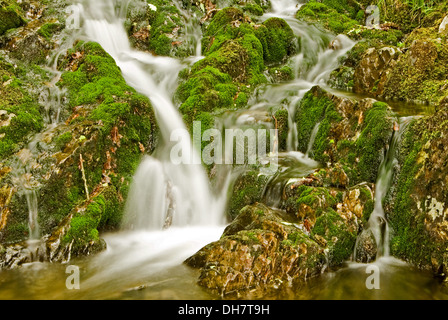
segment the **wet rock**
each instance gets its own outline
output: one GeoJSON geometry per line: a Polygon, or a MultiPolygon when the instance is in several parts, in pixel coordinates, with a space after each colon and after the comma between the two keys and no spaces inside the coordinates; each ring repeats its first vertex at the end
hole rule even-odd
{"type": "Polygon", "coordinates": [[[390,47],[384,47],[379,49],[373,48],[368,49],[364,54],[359,64],[356,68],[353,76],[354,78],[354,86],[353,91],[357,93],[368,93],[379,97],[383,92],[385,83],[395,65],[397,60],[401,53],[401,52],[398,48],[390,47]]]}
{"type": "Polygon", "coordinates": [[[330,94],[318,86],[314,86],[305,96],[297,107],[295,122],[297,126],[298,136],[298,150],[306,152],[311,134],[319,122],[319,129],[315,137],[313,148],[313,158],[332,170],[335,176],[331,178],[341,186],[348,184],[352,186],[364,182],[375,182],[379,167],[384,155],[384,151],[388,144],[393,132],[394,123],[396,119],[391,109],[387,104],[368,98],[356,101],[330,94]]]}
{"type": "Polygon", "coordinates": [[[445,218],[448,212],[446,204],[448,200],[446,190],[447,165],[445,148],[448,137],[448,132],[443,124],[448,118],[447,110],[441,107],[435,114],[424,118],[416,119],[408,126],[400,144],[397,171],[393,184],[385,205],[387,215],[392,232],[391,245],[391,254],[410,262],[424,269],[432,270],[436,274],[445,273],[446,265],[446,253],[448,249],[448,224],[445,218]]]}
{"type": "MultiPolygon", "coordinates": [[[[119,227],[130,182],[142,155],[154,150],[155,136],[157,128],[154,114],[149,100],[127,85],[114,61],[97,43],[79,43],[60,59],[61,80],[59,86],[67,88],[68,93],[61,105],[61,117],[66,118],[47,130],[43,130],[43,126],[33,128],[32,124],[40,118],[30,116],[34,106],[24,87],[16,93],[10,86],[0,86],[0,90],[9,90],[5,96],[12,97],[2,101],[1,107],[9,112],[5,116],[5,124],[2,128],[4,136],[0,141],[0,145],[12,144],[12,149],[2,148],[2,162],[15,166],[8,168],[4,165],[1,170],[0,200],[4,206],[0,218],[0,243],[20,243],[29,238],[28,209],[23,186],[34,186],[37,200],[38,216],[44,250],[43,260],[48,261],[68,262],[73,256],[92,254],[105,249],[105,244],[99,235],[99,230],[111,230],[119,227]],[[25,117],[13,101],[20,102],[24,97],[28,99],[22,104],[26,110],[25,117]],[[6,119],[13,107],[16,117],[12,117],[8,127],[6,119]],[[31,133],[35,135],[32,145],[25,144],[31,133]],[[27,121],[19,132],[18,121],[27,121]],[[9,136],[16,138],[13,145],[9,136]],[[23,137],[18,135],[23,131],[23,137]]],[[[1,79],[11,78],[15,82],[14,67],[7,65],[1,79]]],[[[4,266],[15,265],[19,263],[4,262],[4,266]]],[[[20,264],[30,259],[19,258],[20,264]]],[[[29,78],[20,78],[28,84],[29,78]]],[[[4,65],[0,64],[0,73],[4,65]]],[[[36,109],[39,115],[39,105],[36,109]]]]}
{"type": "Polygon", "coordinates": [[[227,209],[227,214],[231,220],[235,219],[238,215],[241,209],[243,209],[245,206],[253,204],[262,200],[263,192],[268,181],[269,177],[265,175],[259,175],[259,170],[249,170],[238,176],[233,186],[232,191],[227,209]]]}
{"type": "Polygon", "coordinates": [[[377,247],[375,238],[372,231],[369,229],[367,229],[362,231],[358,237],[355,249],[354,258],[355,261],[361,263],[370,263],[375,261],[377,253],[377,247]]]}
{"type": "Polygon", "coordinates": [[[439,100],[448,94],[446,83],[446,76],[448,61],[448,46],[446,42],[441,39],[435,28],[420,28],[414,30],[406,39],[405,45],[408,49],[405,53],[400,56],[384,84],[383,97],[389,99],[396,99],[404,101],[412,101],[421,103],[438,104],[439,100]]]}
{"type": "Polygon", "coordinates": [[[251,289],[265,290],[270,287],[277,287],[279,282],[290,283],[303,281],[320,273],[324,264],[324,252],[319,245],[302,232],[294,223],[294,218],[280,211],[272,210],[260,204],[244,208],[239,217],[227,228],[219,241],[209,244],[184,262],[202,271],[198,281],[199,284],[224,296],[230,295],[243,296],[251,289]]]}

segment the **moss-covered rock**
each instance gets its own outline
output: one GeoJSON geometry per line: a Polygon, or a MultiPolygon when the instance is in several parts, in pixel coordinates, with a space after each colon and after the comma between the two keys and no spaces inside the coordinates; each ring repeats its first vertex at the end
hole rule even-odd
{"type": "Polygon", "coordinates": [[[306,94],[298,107],[295,120],[297,125],[299,138],[298,149],[302,152],[306,153],[310,140],[312,131],[319,125],[312,148],[314,158],[330,167],[338,162],[349,179],[349,184],[352,186],[362,182],[375,182],[380,164],[384,156],[384,152],[388,145],[394,129],[394,124],[397,120],[387,104],[370,99],[364,99],[360,101],[355,101],[330,94],[316,85],[306,94]]]}
{"type": "Polygon", "coordinates": [[[227,213],[230,219],[233,220],[237,217],[241,209],[248,205],[251,205],[257,202],[261,202],[263,196],[263,192],[268,181],[270,178],[264,175],[260,175],[258,170],[248,170],[237,178],[233,186],[232,191],[229,198],[229,202],[227,210],[227,213]]]}
{"type": "Polygon", "coordinates": [[[15,1],[9,0],[2,0],[0,3],[0,36],[4,34],[11,29],[21,27],[27,23],[23,17],[23,13],[21,9],[15,1]]]}
{"type": "Polygon", "coordinates": [[[294,36],[291,29],[283,19],[269,19],[260,25],[252,24],[250,18],[241,9],[234,7],[228,7],[218,11],[206,25],[202,42],[205,58],[195,63],[192,67],[181,72],[181,82],[175,95],[187,126],[192,129],[192,123],[197,120],[203,122],[203,131],[214,126],[213,117],[225,110],[245,108],[247,104],[249,96],[258,85],[268,82],[264,73],[267,64],[283,62],[293,51],[294,36]],[[278,42],[277,46],[272,46],[274,40],[278,42]]]}
{"type": "MultiPolygon", "coordinates": [[[[115,61],[96,43],[88,42],[78,42],[60,62],[62,76],[58,86],[68,89],[67,116],[65,123],[58,123],[53,129],[42,132],[33,150],[22,149],[18,154],[20,160],[28,153],[31,158],[24,169],[28,170],[24,176],[35,184],[40,229],[48,252],[45,258],[54,261],[65,261],[75,255],[88,254],[105,248],[99,234],[100,230],[109,230],[119,227],[130,182],[143,154],[153,152],[157,130],[155,118],[149,99],[139,94],[132,88],[127,85],[115,61]]],[[[16,190],[21,191],[4,200],[9,203],[8,218],[0,230],[2,243],[17,242],[28,239],[28,209],[22,187],[18,185],[16,190]]],[[[14,175],[18,174],[18,170],[10,170],[1,183],[14,183],[14,175]]],[[[6,155],[7,163],[15,159],[11,153],[6,155]]],[[[40,114],[37,108],[37,115],[30,118],[35,122],[40,114]]],[[[33,130],[32,126],[23,126],[22,130],[33,130]]],[[[17,90],[16,95],[22,98],[23,94],[17,90]]]]}
{"type": "Polygon", "coordinates": [[[391,190],[388,195],[385,207],[392,231],[391,248],[391,254],[409,262],[423,269],[432,270],[435,274],[446,277],[447,271],[447,254],[448,244],[446,218],[446,190],[445,186],[446,174],[446,155],[445,151],[447,114],[445,108],[441,107],[434,115],[425,118],[415,119],[407,128],[400,143],[398,155],[398,163],[391,190]]]}
{"type": "Polygon", "coordinates": [[[179,7],[172,2],[167,0],[151,0],[149,1],[131,1],[127,8],[125,26],[132,44],[139,50],[150,51],[157,55],[177,57],[186,57],[195,54],[195,45],[189,37],[191,36],[187,19],[194,19],[195,12],[191,13],[191,17],[186,17],[179,7]]]}
{"type": "Polygon", "coordinates": [[[305,279],[319,275],[325,264],[325,257],[324,250],[295,224],[295,219],[281,211],[270,209],[261,204],[245,207],[231,225],[227,227],[221,239],[208,245],[184,262],[192,267],[199,268],[201,272],[198,283],[202,286],[224,296],[235,295],[239,297],[245,297],[250,289],[257,289],[261,292],[273,287],[303,282],[305,279]]]}
{"type": "Polygon", "coordinates": [[[384,91],[383,96],[388,99],[396,99],[404,101],[414,101],[422,103],[426,103],[437,104],[441,98],[448,94],[447,78],[448,52],[448,46],[444,37],[440,38],[435,28],[423,28],[414,30],[406,39],[405,46],[409,49],[398,60],[395,67],[392,70],[384,85],[384,91]]]}
{"type": "Polygon", "coordinates": [[[255,30],[255,34],[262,44],[263,46],[263,54],[264,60],[267,64],[274,63],[280,63],[284,61],[284,59],[293,54],[296,50],[294,41],[294,35],[292,30],[286,22],[282,19],[273,17],[268,19],[260,26],[255,30]]]}
{"type": "MultiPolygon", "coordinates": [[[[347,33],[354,28],[360,23],[355,20],[340,12],[334,8],[328,5],[323,2],[319,2],[315,0],[310,0],[298,10],[296,16],[298,19],[310,22],[315,22],[321,25],[325,28],[337,34],[347,33]]],[[[340,4],[342,11],[345,4],[340,4]]],[[[332,1],[333,7],[336,1],[332,1]]]]}
{"type": "Polygon", "coordinates": [[[31,94],[22,87],[23,81],[14,74],[18,71],[13,65],[0,59],[0,81],[2,84],[0,87],[0,93],[2,97],[0,101],[0,111],[2,119],[0,126],[0,157],[5,157],[10,155],[24,147],[30,135],[38,132],[42,130],[44,125],[44,120],[41,114],[41,108],[37,102],[37,96],[31,94]]]}

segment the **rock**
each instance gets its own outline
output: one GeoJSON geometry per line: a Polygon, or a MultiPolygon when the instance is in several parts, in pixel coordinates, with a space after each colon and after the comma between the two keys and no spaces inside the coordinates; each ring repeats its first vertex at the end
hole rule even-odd
{"type": "Polygon", "coordinates": [[[354,74],[354,86],[353,91],[357,93],[368,93],[374,96],[380,96],[383,92],[385,83],[395,65],[397,60],[401,53],[399,49],[391,47],[384,47],[379,49],[373,48],[368,49],[364,54],[359,64],[356,68],[354,74]]]}
{"type": "Polygon", "coordinates": [[[448,225],[446,218],[448,212],[447,183],[448,163],[445,149],[448,137],[447,128],[443,125],[448,119],[447,108],[441,108],[434,114],[425,118],[416,119],[408,125],[399,146],[399,155],[396,176],[385,204],[386,213],[392,231],[391,244],[391,254],[424,269],[430,270],[436,274],[446,278],[448,241],[448,225]]]}
{"type": "Polygon", "coordinates": [[[369,229],[367,229],[362,231],[358,237],[355,249],[354,258],[355,261],[361,263],[370,263],[375,261],[377,253],[377,247],[375,238],[372,231],[369,229]]]}
{"type": "MultiPolygon", "coordinates": [[[[22,243],[29,238],[28,221],[28,208],[23,189],[23,179],[16,179],[18,175],[35,186],[38,205],[38,214],[44,252],[43,260],[54,262],[66,262],[75,256],[92,254],[105,249],[105,244],[99,235],[99,230],[112,230],[119,227],[130,182],[143,154],[154,150],[154,135],[157,129],[155,118],[149,99],[139,94],[125,82],[114,60],[97,43],[80,43],[59,60],[61,75],[59,86],[67,88],[68,94],[61,107],[65,121],[51,128],[51,132],[43,130],[42,119],[38,117],[40,106],[27,96],[27,86],[22,86],[23,91],[16,92],[14,87],[0,86],[5,98],[0,102],[2,110],[8,111],[2,129],[5,136],[0,141],[3,163],[17,163],[13,169],[1,168],[0,200],[5,207],[0,216],[0,243],[22,243]],[[31,135],[35,135],[35,147],[25,144],[31,135]],[[6,119],[13,108],[15,116],[11,118],[8,126],[6,119]],[[19,109],[23,104],[25,111],[19,109]],[[83,158],[83,167],[79,165],[83,158]],[[20,102],[26,98],[27,103],[20,102]],[[6,148],[8,141],[11,146],[6,148]]],[[[0,63],[1,79],[12,78],[15,82],[14,67],[0,63]]],[[[5,266],[16,265],[32,260],[20,258],[17,263],[2,261],[5,266]]]]}
{"type": "Polygon", "coordinates": [[[0,36],[4,34],[11,29],[20,27],[26,24],[26,22],[16,4],[15,1],[9,0],[3,0],[0,9],[0,36]]]}
{"type": "Polygon", "coordinates": [[[448,71],[448,44],[440,40],[440,34],[437,33],[434,28],[417,28],[406,39],[405,46],[408,48],[404,54],[400,55],[385,81],[381,96],[386,99],[392,99],[422,103],[433,104],[438,104],[439,100],[448,94],[448,88],[446,85],[446,74],[448,71]]]}
{"type": "Polygon", "coordinates": [[[440,25],[438,30],[439,34],[447,36],[448,34],[448,16],[445,16],[440,25]]]}
{"type": "Polygon", "coordinates": [[[280,211],[270,209],[260,204],[243,208],[240,215],[225,231],[220,240],[209,244],[184,262],[188,265],[200,269],[201,273],[198,281],[200,285],[224,296],[233,295],[243,297],[252,289],[264,290],[277,287],[279,282],[286,284],[297,283],[321,273],[325,259],[324,250],[300,229],[295,224],[293,218],[280,211]]]}
{"type": "Polygon", "coordinates": [[[330,94],[316,85],[307,93],[297,107],[295,122],[297,126],[298,138],[298,151],[306,152],[311,134],[316,125],[320,123],[313,147],[314,159],[327,166],[333,172],[328,175],[332,182],[327,179],[327,183],[336,183],[340,186],[348,185],[352,186],[364,182],[375,182],[384,151],[392,135],[396,118],[391,109],[387,104],[368,98],[357,101],[330,94]]]}

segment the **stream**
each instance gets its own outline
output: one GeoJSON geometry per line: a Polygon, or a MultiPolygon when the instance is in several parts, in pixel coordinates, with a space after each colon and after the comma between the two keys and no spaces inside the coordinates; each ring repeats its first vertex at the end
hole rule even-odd
{"type": "MultiPolygon", "coordinates": [[[[78,290],[68,290],[66,283],[69,273],[65,264],[29,263],[17,269],[0,271],[0,299],[108,299],[197,300],[221,299],[196,284],[200,272],[181,263],[207,244],[219,239],[226,225],[225,212],[228,190],[234,176],[229,170],[220,173],[224,182],[211,189],[205,170],[199,165],[173,165],[169,157],[169,150],[174,146],[169,137],[173,130],[185,128],[182,118],[172,101],[178,74],[183,68],[200,59],[200,50],[195,49],[196,55],[184,61],[172,58],[158,57],[132,49],[123,26],[124,17],[115,11],[113,0],[78,2],[84,17],[83,38],[98,42],[116,61],[129,85],[150,98],[161,130],[161,142],[154,154],[143,159],[131,187],[125,214],[126,228],[119,232],[102,234],[108,248],[98,255],[70,260],[69,264],[76,267],[80,275],[80,286],[78,290]],[[168,223],[170,228],[163,230],[168,223]]],[[[384,249],[380,258],[370,264],[348,261],[338,270],[328,271],[298,288],[292,287],[285,291],[271,293],[264,299],[448,299],[438,282],[431,274],[419,271],[406,263],[388,255],[387,241],[381,239],[384,249]],[[370,274],[366,270],[373,267],[379,274],[379,288],[368,289],[366,282],[370,274]]],[[[336,37],[293,18],[299,6],[294,0],[273,0],[272,12],[264,15],[261,20],[274,16],[283,18],[289,23],[295,34],[302,38],[302,51],[291,58],[295,79],[289,82],[261,87],[250,101],[248,110],[237,113],[236,119],[267,110],[270,106],[282,104],[288,109],[292,124],[297,103],[311,87],[318,84],[325,88],[329,73],[337,67],[339,59],[356,44],[345,36],[336,36],[342,47],[338,50],[328,50],[328,44],[336,37]]],[[[296,132],[292,128],[288,136],[288,151],[279,155],[280,165],[284,168],[270,183],[264,194],[266,204],[276,208],[279,191],[288,179],[304,177],[320,166],[312,158],[312,147],[304,155],[294,149],[297,144],[296,132]]],[[[414,114],[409,114],[409,108],[391,105],[399,116],[413,116],[428,113],[426,107],[414,107],[414,114]]],[[[381,206],[382,198],[378,198],[372,220],[380,217],[385,221],[381,206]]],[[[191,27],[192,48],[200,48],[197,28],[191,27]]],[[[190,139],[183,139],[183,148],[189,151],[192,158],[197,157],[190,139]]],[[[378,181],[391,174],[390,163],[385,162],[378,181]]],[[[382,192],[377,193],[379,197],[387,191],[388,182],[381,184],[382,192]]],[[[372,222],[370,226],[376,232],[381,227],[372,222]]],[[[342,93],[346,96],[360,98],[348,93],[342,93]]],[[[384,161],[394,161],[392,156],[384,161]]]]}

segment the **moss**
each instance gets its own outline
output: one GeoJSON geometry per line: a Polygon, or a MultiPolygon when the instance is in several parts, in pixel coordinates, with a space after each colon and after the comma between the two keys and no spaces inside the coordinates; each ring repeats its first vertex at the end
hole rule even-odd
{"type": "Polygon", "coordinates": [[[98,242],[100,241],[99,237],[98,226],[101,220],[101,218],[105,210],[105,198],[101,195],[88,204],[84,212],[79,212],[74,215],[70,223],[70,228],[62,240],[62,243],[66,245],[72,244],[72,252],[76,253],[81,252],[92,243],[98,242]]]}
{"type": "Polygon", "coordinates": [[[156,55],[184,57],[194,54],[183,37],[185,34],[185,20],[176,5],[169,1],[165,0],[151,0],[142,2],[133,2],[128,5],[125,26],[127,30],[132,44],[139,49],[152,51],[156,55]]]}
{"type": "Polygon", "coordinates": [[[56,143],[56,147],[57,147],[63,150],[65,147],[73,138],[72,132],[66,132],[58,137],[57,136],[56,143]]]}
{"type": "MultiPolygon", "coordinates": [[[[320,24],[325,28],[338,34],[343,33],[347,33],[358,25],[358,21],[350,18],[346,15],[342,14],[332,7],[328,6],[324,3],[318,2],[315,0],[311,0],[300,8],[296,15],[298,19],[307,21],[312,22],[316,22],[320,24]]],[[[333,6],[335,6],[336,2],[331,0],[333,6]]],[[[343,8],[344,4],[340,4],[339,8],[343,8]]]]}
{"type": "Polygon", "coordinates": [[[263,53],[264,61],[268,64],[282,62],[287,57],[294,53],[295,53],[294,41],[294,35],[292,30],[284,19],[274,17],[267,20],[259,27],[255,30],[255,34],[260,41],[263,47],[263,53]]]}
{"type": "Polygon", "coordinates": [[[307,93],[301,101],[297,111],[295,120],[298,130],[298,149],[305,153],[308,147],[312,132],[316,125],[320,123],[319,127],[313,147],[314,159],[323,163],[327,163],[328,157],[325,152],[330,144],[329,134],[332,123],[339,121],[342,119],[341,115],[335,110],[334,103],[325,95],[323,90],[318,87],[316,87],[307,93]]]}
{"type": "Polygon", "coordinates": [[[318,217],[314,226],[311,232],[313,237],[318,235],[326,239],[329,251],[328,254],[328,259],[331,266],[335,266],[340,265],[350,257],[352,253],[356,242],[357,230],[350,230],[343,218],[338,215],[331,207],[327,212],[318,217]]]}
{"type": "Polygon", "coordinates": [[[14,1],[8,0],[3,0],[0,4],[0,35],[5,34],[8,30],[22,26],[26,24],[25,20],[22,16],[21,10],[14,1]]]}
{"type": "MultiPolygon", "coordinates": [[[[431,130],[427,130],[428,126],[434,127],[434,123],[442,124],[441,120],[428,118],[415,121],[409,125],[404,134],[400,144],[399,169],[395,177],[393,186],[388,195],[386,206],[392,231],[391,244],[391,254],[423,268],[428,268],[444,264],[444,255],[446,251],[446,241],[437,236],[436,227],[432,226],[435,222],[428,218],[425,207],[426,199],[430,198],[431,190],[440,190],[440,184],[435,179],[432,172],[434,168],[431,164],[428,169],[423,157],[427,150],[426,146],[430,145],[437,139],[431,130]],[[429,179],[424,179],[425,174],[429,179]]],[[[440,177],[440,172],[435,174],[440,177]]],[[[440,270],[433,270],[439,273],[440,270]]]]}
{"type": "Polygon", "coordinates": [[[365,122],[360,136],[356,142],[356,149],[360,159],[358,164],[359,176],[360,181],[376,182],[376,180],[379,168],[385,153],[385,147],[388,145],[392,135],[393,122],[393,118],[392,112],[387,104],[380,102],[376,102],[371,109],[366,112],[365,122]]]}
{"type": "Polygon", "coordinates": [[[263,192],[265,186],[268,181],[268,177],[261,175],[259,175],[257,171],[247,171],[242,175],[238,178],[233,187],[233,188],[227,210],[227,214],[231,220],[235,219],[242,209],[248,205],[250,205],[262,200],[263,192]]]}
{"type": "Polygon", "coordinates": [[[0,128],[0,132],[3,136],[0,140],[0,156],[5,157],[10,155],[21,147],[23,147],[33,133],[39,132],[44,126],[42,117],[40,111],[40,106],[36,103],[37,98],[32,96],[21,86],[22,82],[15,76],[16,71],[13,66],[0,61],[0,74],[4,79],[8,78],[7,84],[0,87],[0,92],[2,95],[0,102],[0,108],[7,113],[2,115],[4,123],[0,128]]]}
{"type": "Polygon", "coordinates": [[[55,32],[60,31],[63,27],[63,25],[59,23],[47,23],[40,27],[37,33],[46,39],[48,41],[50,41],[55,32]]]}
{"type": "Polygon", "coordinates": [[[407,38],[405,44],[409,49],[401,56],[386,82],[384,92],[384,97],[390,99],[395,99],[405,101],[416,101],[422,103],[436,104],[442,97],[446,96],[448,92],[445,85],[447,80],[448,50],[447,46],[441,44],[436,28],[422,28],[414,31],[407,38]]]}
{"type": "Polygon", "coordinates": [[[136,93],[131,87],[127,86],[118,67],[110,56],[97,43],[79,43],[65,58],[61,65],[72,63],[78,66],[76,70],[63,72],[60,85],[69,88],[70,105],[74,107],[74,112],[70,118],[78,120],[69,122],[53,139],[54,144],[60,151],[55,154],[57,170],[52,171],[41,187],[38,194],[39,216],[44,233],[49,234],[67,218],[70,214],[74,214],[69,232],[65,236],[65,244],[73,242],[73,252],[78,252],[92,242],[95,249],[102,242],[98,240],[99,230],[115,228],[119,225],[130,182],[144,152],[153,152],[156,129],[155,117],[148,98],[136,93]],[[86,194],[83,175],[80,168],[80,156],[83,160],[84,174],[89,195],[86,194]],[[83,120],[75,117],[81,113],[83,120]],[[73,61],[74,55],[79,60],[73,61]]]}

